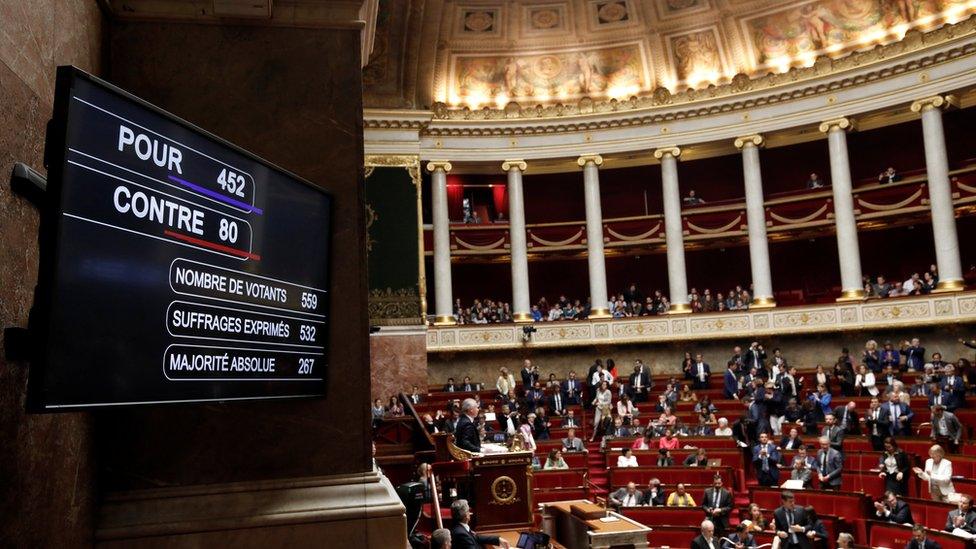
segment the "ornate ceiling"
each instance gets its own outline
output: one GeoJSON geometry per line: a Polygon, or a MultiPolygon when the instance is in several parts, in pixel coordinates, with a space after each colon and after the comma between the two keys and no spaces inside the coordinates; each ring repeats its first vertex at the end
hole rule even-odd
{"type": "Polygon", "coordinates": [[[502,108],[511,101],[524,105],[577,101],[581,98],[608,99],[645,95],[663,87],[671,92],[729,82],[740,73],[751,77],[813,65],[818,57],[837,57],[902,39],[912,28],[924,31],[967,18],[976,10],[975,0],[380,0],[375,47],[364,73],[366,106],[388,108],[430,108],[439,103],[454,106],[502,108]]]}

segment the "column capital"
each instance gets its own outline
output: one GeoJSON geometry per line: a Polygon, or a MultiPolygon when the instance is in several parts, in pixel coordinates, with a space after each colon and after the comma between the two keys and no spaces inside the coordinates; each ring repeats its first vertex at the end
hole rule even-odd
{"type": "Polygon", "coordinates": [[[507,172],[513,169],[517,169],[522,172],[526,171],[527,167],[527,163],[523,160],[519,159],[509,159],[503,161],[501,167],[503,171],[507,172]]]}
{"type": "Polygon", "coordinates": [[[846,117],[840,117],[842,118],[833,119],[822,122],[819,127],[819,131],[826,134],[835,128],[845,131],[856,131],[856,124],[853,119],[846,117]]]}
{"type": "Polygon", "coordinates": [[[764,137],[758,133],[750,135],[739,137],[734,140],[734,146],[738,149],[742,149],[746,146],[751,144],[758,147],[764,145],[764,137]]]}
{"type": "Polygon", "coordinates": [[[603,162],[602,156],[598,154],[586,154],[579,156],[577,162],[580,167],[584,167],[588,162],[592,162],[597,166],[601,166],[603,162]]]}
{"type": "Polygon", "coordinates": [[[917,100],[912,103],[910,108],[912,112],[918,113],[930,108],[945,109],[958,106],[958,100],[956,96],[949,94],[945,95],[938,95],[917,100]]]}
{"type": "Polygon", "coordinates": [[[676,146],[671,146],[669,147],[663,147],[655,150],[653,154],[655,158],[660,160],[664,155],[668,155],[672,156],[677,159],[681,153],[681,149],[676,146]]]}
{"type": "Polygon", "coordinates": [[[452,164],[446,160],[432,160],[428,162],[426,167],[428,171],[433,172],[437,170],[437,169],[441,169],[445,172],[450,172],[452,168],[452,164]]]}

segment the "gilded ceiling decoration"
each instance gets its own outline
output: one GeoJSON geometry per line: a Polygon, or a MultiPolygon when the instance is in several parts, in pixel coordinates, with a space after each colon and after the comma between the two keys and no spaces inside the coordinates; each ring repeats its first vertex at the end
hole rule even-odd
{"type": "Polygon", "coordinates": [[[428,108],[441,104],[449,108],[502,108],[513,102],[523,106],[574,103],[586,97],[598,101],[675,93],[814,65],[818,58],[842,58],[853,53],[900,40],[911,30],[926,31],[963,20],[976,12],[975,0],[381,0],[375,52],[365,73],[367,107],[428,108]]]}

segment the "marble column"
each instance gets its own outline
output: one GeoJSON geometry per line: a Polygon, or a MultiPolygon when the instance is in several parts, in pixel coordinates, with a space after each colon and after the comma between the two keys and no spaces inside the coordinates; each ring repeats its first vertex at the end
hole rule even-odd
{"type": "Polygon", "coordinates": [[[502,164],[502,169],[507,172],[508,187],[510,251],[511,256],[512,294],[512,308],[514,320],[518,322],[532,322],[531,312],[527,253],[527,241],[525,224],[522,175],[528,166],[524,160],[505,160],[502,164]]]}
{"type": "Polygon", "coordinates": [[[854,128],[853,121],[845,117],[820,123],[820,131],[827,134],[837,242],[841,275],[842,294],[838,301],[846,301],[859,300],[865,297],[862,282],[862,273],[856,222],[854,212],[851,177],[846,138],[846,132],[854,128]]]}
{"type": "Polygon", "coordinates": [[[951,188],[948,172],[948,162],[941,110],[953,105],[956,101],[954,96],[946,95],[926,98],[914,102],[911,106],[911,111],[921,114],[929,197],[937,265],[939,272],[939,281],[935,292],[962,291],[964,286],[951,188]]]}
{"type": "Polygon", "coordinates": [[[590,318],[598,319],[611,317],[608,302],[604,250],[602,217],[598,167],[603,163],[602,156],[595,154],[583,155],[578,158],[578,165],[583,168],[588,266],[591,306],[590,318]]]}
{"type": "Polygon", "coordinates": [[[769,308],[775,306],[772,288],[764,202],[759,151],[764,141],[761,135],[755,134],[735,139],[734,145],[742,151],[748,234],[753,290],[753,299],[750,308],[769,308]]]}
{"type": "Polygon", "coordinates": [[[676,146],[654,150],[654,156],[661,161],[663,198],[665,225],[665,234],[671,313],[690,313],[691,309],[689,305],[683,239],[683,228],[681,216],[681,201],[677,171],[677,160],[681,153],[680,149],[676,146]]]}
{"type": "Polygon", "coordinates": [[[433,248],[434,283],[435,289],[435,325],[449,325],[454,324],[451,272],[449,215],[448,206],[446,176],[453,166],[447,161],[431,161],[426,165],[432,176],[431,190],[432,194],[433,248]]]}

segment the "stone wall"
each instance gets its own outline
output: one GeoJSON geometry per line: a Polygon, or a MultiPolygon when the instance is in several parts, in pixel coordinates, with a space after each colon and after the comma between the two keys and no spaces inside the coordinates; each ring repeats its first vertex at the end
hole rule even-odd
{"type": "Polygon", "coordinates": [[[386,402],[389,397],[403,391],[410,391],[413,385],[417,385],[421,392],[426,392],[428,380],[426,342],[424,326],[407,328],[393,327],[382,327],[380,331],[370,336],[371,382],[371,399],[379,398],[386,402]]]}
{"type": "MultiPolygon", "coordinates": [[[[26,327],[37,277],[38,255],[37,235],[38,219],[37,211],[22,198],[12,195],[7,181],[14,162],[21,161],[42,172],[45,126],[52,113],[56,65],[72,64],[95,74],[101,73],[102,40],[104,20],[95,0],[0,1],[0,156],[0,327],[26,327]]],[[[24,410],[28,369],[26,364],[4,361],[4,342],[0,342],[0,457],[0,545],[31,547],[78,547],[91,543],[93,506],[93,464],[91,444],[91,421],[87,414],[27,415],[24,410]]]]}
{"type": "MultiPolygon", "coordinates": [[[[619,367],[632,368],[634,360],[640,358],[651,367],[654,373],[677,373],[685,351],[701,352],[715,371],[723,371],[734,345],[748,346],[749,340],[723,340],[710,341],[610,346],[474,352],[430,353],[428,357],[428,381],[431,386],[443,385],[448,376],[459,380],[469,374],[473,380],[493,385],[501,366],[506,366],[513,371],[521,368],[521,361],[529,357],[539,368],[545,378],[552,371],[562,380],[572,369],[582,376],[596,358],[613,358],[619,367]]],[[[838,356],[842,347],[848,347],[853,354],[859,354],[867,340],[874,339],[880,344],[887,340],[897,342],[919,336],[928,353],[939,351],[947,361],[961,357],[972,359],[973,352],[957,342],[959,337],[972,338],[976,327],[947,325],[938,327],[925,327],[914,330],[900,330],[861,332],[844,332],[794,336],[785,335],[760,339],[769,354],[776,347],[780,347],[789,362],[801,368],[811,368],[822,362],[826,366],[831,366],[838,356]]]]}

